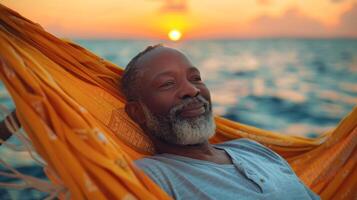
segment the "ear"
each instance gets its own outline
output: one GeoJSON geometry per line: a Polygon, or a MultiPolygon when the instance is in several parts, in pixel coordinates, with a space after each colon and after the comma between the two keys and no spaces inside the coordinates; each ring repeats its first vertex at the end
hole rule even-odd
{"type": "Polygon", "coordinates": [[[126,112],[133,121],[141,125],[145,123],[146,121],[146,119],[144,113],[140,104],[138,103],[140,102],[132,101],[128,101],[125,106],[125,110],[126,112]]]}

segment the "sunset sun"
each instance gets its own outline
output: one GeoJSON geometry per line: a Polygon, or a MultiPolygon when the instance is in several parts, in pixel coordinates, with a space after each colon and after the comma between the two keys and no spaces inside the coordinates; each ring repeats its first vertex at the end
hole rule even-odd
{"type": "Polygon", "coordinates": [[[180,39],[182,35],[182,34],[179,30],[175,29],[171,30],[168,34],[169,39],[173,41],[177,41],[180,40],[180,39]]]}

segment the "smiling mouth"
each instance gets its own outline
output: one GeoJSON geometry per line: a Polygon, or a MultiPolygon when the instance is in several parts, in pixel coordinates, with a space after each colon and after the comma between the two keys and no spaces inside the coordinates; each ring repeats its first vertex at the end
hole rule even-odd
{"type": "Polygon", "coordinates": [[[179,113],[182,117],[191,118],[199,116],[205,113],[206,109],[204,104],[200,103],[192,105],[186,107],[179,113]]]}

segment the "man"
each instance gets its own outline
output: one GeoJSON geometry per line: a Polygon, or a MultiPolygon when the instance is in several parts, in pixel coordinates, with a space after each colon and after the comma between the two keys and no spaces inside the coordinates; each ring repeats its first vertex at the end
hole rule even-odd
{"type": "Polygon", "coordinates": [[[213,119],[210,93],[201,78],[199,70],[193,66],[186,56],[177,50],[158,45],[149,47],[131,60],[125,70],[122,80],[122,89],[128,100],[125,109],[128,115],[139,125],[152,141],[158,154],[136,161],[136,164],[164,190],[175,199],[271,199],[318,199],[320,198],[304,185],[295,174],[286,161],[277,154],[257,142],[245,139],[235,140],[217,145],[210,145],[208,139],[215,134],[215,124],[213,119]]]}
{"type": "Polygon", "coordinates": [[[199,70],[193,66],[186,56],[179,51],[159,45],[150,46],[131,60],[125,70],[122,80],[122,87],[128,101],[125,108],[127,113],[143,130],[152,141],[158,154],[136,161],[136,164],[155,182],[171,196],[175,199],[282,199],[318,199],[320,198],[302,183],[284,159],[266,147],[256,142],[245,139],[235,140],[217,145],[212,145],[207,141],[215,132],[215,125],[212,114],[210,94],[201,77],[199,70]]]}

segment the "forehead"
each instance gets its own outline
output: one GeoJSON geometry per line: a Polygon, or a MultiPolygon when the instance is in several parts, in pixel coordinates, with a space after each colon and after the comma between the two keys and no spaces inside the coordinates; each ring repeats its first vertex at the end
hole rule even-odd
{"type": "Polygon", "coordinates": [[[142,74],[142,78],[153,78],[158,75],[165,73],[183,71],[187,71],[198,70],[194,67],[190,61],[184,54],[177,50],[165,47],[159,47],[152,50],[143,55],[138,62],[139,67],[141,68],[142,74]]]}

